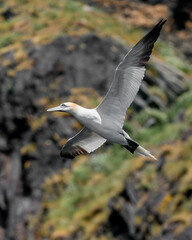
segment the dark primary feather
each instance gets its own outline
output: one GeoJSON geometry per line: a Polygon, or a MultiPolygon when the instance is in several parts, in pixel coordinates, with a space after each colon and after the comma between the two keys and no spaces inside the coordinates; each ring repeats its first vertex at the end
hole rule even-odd
{"type": "Polygon", "coordinates": [[[60,153],[60,156],[63,157],[67,158],[72,159],[79,155],[84,154],[88,153],[87,152],[86,150],[81,147],[77,145],[78,146],[70,146],[70,148],[66,150],[62,149],[60,153]]]}
{"type": "Polygon", "coordinates": [[[90,135],[92,133],[88,129],[84,127],[83,129],[74,136],[72,138],[68,139],[67,143],[62,147],[60,154],[61,157],[71,158],[72,159],[79,155],[87,153],[87,151],[81,147],[76,143],[84,139],[84,137],[86,137],[90,135]]]}
{"type": "Polygon", "coordinates": [[[152,52],[152,51],[154,44],[159,36],[163,25],[164,25],[167,20],[163,20],[163,18],[155,27],[138,42],[128,53],[120,64],[119,63],[118,69],[124,69],[128,67],[134,66],[137,67],[141,67],[145,66],[145,65],[149,59],[152,52]]]}

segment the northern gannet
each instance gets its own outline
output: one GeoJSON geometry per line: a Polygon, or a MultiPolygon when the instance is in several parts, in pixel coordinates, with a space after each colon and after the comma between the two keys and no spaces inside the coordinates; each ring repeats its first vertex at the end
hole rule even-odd
{"type": "Polygon", "coordinates": [[[166,21],[162,19],[158,24],[135,45],[125,56],[122,62],[117,66],[114,78],[108,91],[102,102],[97,107],[92,109],[88,109],[71,102],[66,102],[56,107],[48,109],[47,111],[57,111],[71,113],[80,123],[84,125],[83,129],[73,137],[68,140],[61,150],[61,156],[69,158],[73,158],[79,155],[92,152],[101,146],[107,141],[120,144],[132,153],[136,153],[141,155],[150,157],[157,160],[150,152],[142,147],[136,142],[122,129],[124,122],[127,109],[133,101],[141,85],[145,71],[145,66],[151,55],[153,46],[160,34],[162,27],[166,21]]]}

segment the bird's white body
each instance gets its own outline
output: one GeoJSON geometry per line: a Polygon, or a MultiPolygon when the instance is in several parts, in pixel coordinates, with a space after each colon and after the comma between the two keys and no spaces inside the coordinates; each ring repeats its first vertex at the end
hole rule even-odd
{"type": "MultiPolygon", "coordinates": [[[[107,116],[101,116],[98,112],[96,108],[92,109],[90,109],[84,108],[78,105],[76,105],[76,107],[71,113],[81,124],[85,126],[92,131],[93,131],[110,142],[112,142],[117,143],[122,145],[126,145],[127,143],[123,129],[116,124],[111,118],[106,115],[107,116]]],[[[126,136],[128,137],[128,133],[126,136]]]]}
{"type": "Polygon", "coordinates": [[[149,60],[154,44],[158,37],[165,21],[161,20],[153,29],[130,50],[116,69],[115,76],[110,88],[105,97],[98,107],[93,109],[87,109],[76,104],[68,102],[47,110],[50,111],[61,111],[71,113],[84,127],[81,131],[72,138],[70,138],[61,150],[61,155],[65,157],[73,158],[78,155],[91,152],[98,148],[107,141],[117,143],[122,145],[132,153],[136,152],[141,155],[150,157],[156,159],[149,151],[143,148],[137,143],[123,130],[123,126],[127,109],[131,104],[135,97],[139,89],[143,79],[145,71],[145,63],[149,60]]]}

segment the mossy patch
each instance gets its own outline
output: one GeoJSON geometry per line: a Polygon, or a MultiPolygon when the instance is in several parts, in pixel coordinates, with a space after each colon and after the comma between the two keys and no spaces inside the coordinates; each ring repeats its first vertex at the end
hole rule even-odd
{"type": "MultiPolygon", "coordinates": [[[[144,34],[140,29],[132,26],[125,21],[119,18],[117,14],[107,14],[94,7],[88,11],[84,4],[74,0],[69,0],[54,2],[54,3],[50,0],[40,2],[36,0],[32,1],[6,0],[0,8],[0,12],[3,12],[6,8],[14,9],[15,16],[9,20],[5,20],[4,18],[0,17],[0,32],[2,37],[0,41],[0,56],[4,51],[5,47],[10,49],[19,50],[19,51],[23,49],[23,42],[30,39],[31,42],[37,46],[41,44],[49,43],[58,36],[67,35],[78,36],[89,33],[94,33],[102,37],[106,36],[110,36],[125,45],[134,45],[144,34]],[[15,43],[19,43],[19,45],[15,49],[15,43]]],[[[172,46],[159,40],[155,45],[154,54],[160,56],[164,61],[190,75],[191,74],[191,69],[188,63],[180,59],[175,52],[172,46]]],[[[18,70],[24,69],[26,65],[22,64],[18,70]]],[[[27,57],[21,60],[26,61],[27,57]]]]}

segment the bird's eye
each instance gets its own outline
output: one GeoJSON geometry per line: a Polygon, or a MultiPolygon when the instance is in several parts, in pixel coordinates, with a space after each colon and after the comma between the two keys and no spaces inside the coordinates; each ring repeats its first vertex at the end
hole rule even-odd
{"type": "Polygon", "coordinates": [[[64,104],[65,103],[61,104],[61,106],[66,107],[68,107],[64,104]]]}

